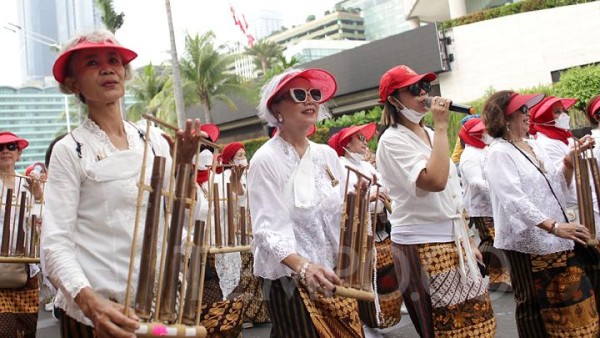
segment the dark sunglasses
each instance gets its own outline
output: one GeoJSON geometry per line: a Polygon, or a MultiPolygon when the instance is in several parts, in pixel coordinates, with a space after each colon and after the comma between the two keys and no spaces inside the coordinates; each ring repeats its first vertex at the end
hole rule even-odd
{"type": "Polygon", "coordinates": [[[18,146],[17,143],[10,143],[6,144],[0,144],[0,151],[3,151],[5,148],[5,146],[8,151],[13,151],[18,150],[18,146]]]}
{"type": "Polygon", "coordinates": [[[408,91],[414,96],[420,96],[421,94],[421,90],[426,91],[424,92],[429,93],[431,90],[431,83],[427,81],[422,81],[412,84],[408,87],[408,91]]]}
{"type": "Polygon", "coordinates": [[[300,103],[306,102],[307,99],[309,95],[315,101],[319,103],[321,103],[322,97],[321,89],[313,88],[307,90],[302,88],[292,88],[288,91],[290,96],[295,102],[300,103]]]}
{"type": "Polygon", "coordinates": [[[356,137],[360,142],[365,142],[367,141],[366,137],[362,134],[357,134],[356,137]]]}

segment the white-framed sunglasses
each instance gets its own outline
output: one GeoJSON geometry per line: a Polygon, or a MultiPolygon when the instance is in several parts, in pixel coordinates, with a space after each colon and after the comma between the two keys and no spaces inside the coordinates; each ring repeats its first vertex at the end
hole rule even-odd
{"type": "Polygon", "coordinates": [[[307,90],[303,88],[291,88],[289,91],[289,95],[295,102],[300,103],[306,102],[309,95],[315,102],[322,103],[322,93],[320,89],[316,88],[311,88],[307,90]]]}

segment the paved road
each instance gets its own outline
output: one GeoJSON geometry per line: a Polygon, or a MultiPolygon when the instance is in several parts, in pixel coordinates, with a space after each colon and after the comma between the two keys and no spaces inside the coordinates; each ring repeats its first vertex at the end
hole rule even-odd
{"type": "MultiPolygon", "coordinates": [[[[514,304],[513,295],[499,292],[492,292],[491,295],[493,307],[496,315],[498,325],[496,338],[513,338],[518,336],[516,329],[514,315],[514,304]]],[[[39,315],[38,326],[38,338],[60,338],[58,321],[52,317],[50,313],[42,310],[39,315]]],[[[398,330],[394,331],[393,337],[405,337],[410,338],[418,336],[412,324],[408,315],[404,315],[400,324],[398,330]]],[[[243,333],[243,338],[264,338],[269,337],[270,327],[269,323],[250,329],[245,329],[243,333]]]]}

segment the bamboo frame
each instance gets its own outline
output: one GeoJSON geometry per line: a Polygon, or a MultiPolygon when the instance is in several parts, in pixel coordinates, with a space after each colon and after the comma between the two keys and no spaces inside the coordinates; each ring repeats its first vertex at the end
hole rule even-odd
{"type": "Polygon", "coordinates": [[[593,206],[593,190],[595,190],[596,196],[600,207],[600,177],[598,164],[593,154],[593,150],[589,150],[581,151],[580,141],[575,138],[574,147],[576,156],[573,164],[573,168],[575,177],[579,216],[579,223],[583,225],[589,230],[591,237],[585,244],[589,247],[594,247],[600,243],[596,238],[596,227],[593,206]]]}

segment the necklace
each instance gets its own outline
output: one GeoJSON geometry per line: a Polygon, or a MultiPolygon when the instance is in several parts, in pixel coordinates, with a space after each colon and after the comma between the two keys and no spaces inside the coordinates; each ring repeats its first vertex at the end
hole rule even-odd
{"type": "Polygon", "coordinates": [[[529,144],[522,139],[516,140],[510,139],[512,140],[506,139],[505,140],[507,141],[511,144],[520,152],[525,156],[531,159],[535,162],[542,173],[546,174],[548,173],[544,163],[536,154],[529,144]],[[519,144],[524,144],[525,148],[517,145],[519,144]]]}

